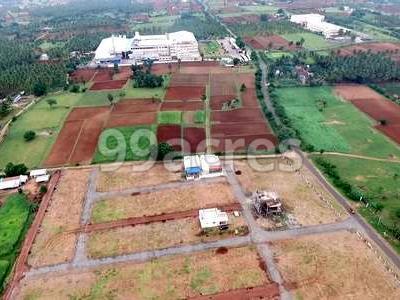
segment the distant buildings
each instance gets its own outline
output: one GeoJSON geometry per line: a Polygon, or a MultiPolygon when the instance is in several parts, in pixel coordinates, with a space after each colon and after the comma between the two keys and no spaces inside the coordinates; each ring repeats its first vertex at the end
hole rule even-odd
{"type": "Polygon", "coordinates": [[[344,27],[339,26],[331,23],[325,22],[325,16],[318,14],[303,14],[301,15],[292,15],[290,19],[291,22],[298,24],[313,32],[321,33],[323,35],[328,39],[331,39],[342,36],[351,31],[344,27]]]}
{"type": "Polygon", "coordinates": [[[102,40],[95,53],[95,63],[100,64],[121,63],[125,60],[131,63],[140,62],[149,59],[156,61],[163,62],[174,61],[178,60],[185,61],[199,61],[201,58],[198,47],[198,43],[193,33],[186,31],[178,31],[180,32],[168,33],[161,35],[141,35],[137,31],[132,39],[125,36],[113,36],[102,40]]]}

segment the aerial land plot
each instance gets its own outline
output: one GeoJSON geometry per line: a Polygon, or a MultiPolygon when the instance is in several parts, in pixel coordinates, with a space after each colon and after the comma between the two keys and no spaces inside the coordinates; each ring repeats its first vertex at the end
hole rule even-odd
{"type": "Polygon", "coordinates": [[[57,189],[54,193],[38,234],[36,238],[28,258],[28,264],[34,267],[49,265],[70,261],[73,257],[75,249],[76,235],[68,233],[69,230],[73,230],[80,227],[80,221],[81,213],[87,189],[90,169],[83,169],[79,170],[63,170],[57,189]]]}
{"type": "Polygon", "coordinates": [[[205,95],[205,87],[193,86],[172,86],[174,87],[169,87],[166,93],[165,97],[165,101],[174,100],[201,100],[202,96],[205,95]]]}
{"type": "Polygon", "coordinates": [[[385,53],[391,57],[392,57],[392,59],[396,61],[400,61],[400,52],[399,54],[400,47],[400,43],[391,43],[388,42],[384,43],[370,43],[358,45],[354,45],[338,49],[337,51],[340,55],[345,56],[350,56],[360,52],[366,52],[370,51],[372,53],[385,53]]]}
{"type": "Polygon", "coordinates": [[[259,258],[255,248],[244,247],[242,248],[231,248],[224,254],[217,254],[215,250],[184,256],[167,257],[144,263],[129,263],[117,264],[106,267],[83,271],[64,273],[56,273],[34,279],[24,278],[15,299],[27,299],[35,297],[50,299],[63,299],[73,297],[79,298],[84,297],[105,298],[110,296],[123,299],[147,299],[156,298],[170,300],[217,293],[241,288],[257,286],[272,283],[260,266],[259,258]]]}
{"type": "Polygon", "coordinates": [[[170,144],[177,151],[181,151],[182,146],[181,145],[182,133],[182,129],[180,125],[159,125],[157,129],[157,139],[158,143],[165,142],[170,144]]]}
{"type": "MultiPolygon", "coordinates": [[[[241,135],[219,136],[212,136],[212,147],[215,152],[230,153],[234,152],[255,151],[262,151],[262,152],[274,150],[275,146],[277,145],[278,141],[274,134],[270,133],[271,134],[259,134],[241,135]]],[[[236,123],[234,124],[240,124],[244,127],[251,128],[252,124],[236,123]]]]}
{"type": "Polygon", "coordinates": [[[113,113],[117,113],[115,114],[124,113],[148,112],[158,111],[160,107],[160,102],[155,100],[155,99],[150,98],[144,99],[125,99],[120,101],[113,106],[112,114],[113,113]]]}
{"type": "Polygon", "coordinates": [[[268,49],[273,50],[285,50],[292,51],[297,49],[301,47],[297,47],[295,42],[289,43],[289,41],[285,39],[278,35],[259,35],[261,36],[248,37],[244,37],[244,41],[248,44],[253,48],[257,50],[264,50],[268,49]]]}
{"type": "Polygon", "coordinates": [[[78,69],[74,71],[70,77],[72,81],[78,83],[82,83],[87,82],[92,80],[95,75],[97,71],[96,69],[78,69]]]}
{"type": "Polygon", "coordinates": [[[186,111],[200,110],[204,109],[204,102],[202,101],[166,101],[168,102],[163,102],[161,107],[161,111],[169,111],[173,110],[186,111]]]}
{"type": "Polygon", "coordinates": [[[272,243],[272,249],[274,253],[274,257],[284,281],[284,285],[289,289],[294,297],[301,299],[376,299],[380,298],[387,299],[397,299],[400,294],[393,275],[389,274],[375,253],[361,240],[353,233],[344,231],[340,232],[281,241],[272,243]]]}
{"type": "Polygon", "coordinates": [[[104,171],[100,173],[97,183],[97,191],[101,192],[122,190],[134,187],[140,187],[160,185],[160,184],[179,181],[181,178],[181,172],[176,173],[170,172],[161,164],[156,164],[148,170],[145,171],[146,176],[142,176],[144,171],[140,171],[141,167],[141,163],[133,163],[121,167],[114,171],[104,171]]]}
{"type": "MultiPolygon", "coordinates": [[[[375,209],[365,207],[362,202],[353,203],[355,207],[359,207],[359,212],[387,239],[396,250],[400,253],[400,241],[392,237],[382,225],[392,226],[398,222],[398,218],[395,213],[400,210],[400,202],[397,200],[400,193],[400,188],[398,176],[400,173],[400,164],[391,162],[366,160],[330,155],[323,155],[322,158],[326,161],[336,166],[337,171],[343,180],[347,182],[356,188],[368,199],[372,202],[381,205],[381,209],[378,214],[375,209]]],[[[314,159],[320,156],[319,155],[311,157],[314,159]]]]}
{"type": "Polygon", "coordinates": [[[266,121],[259,108],[241,108],[243,109],[238,109],[230,111],[213,111],[211,115],[212,121],[218,123],[238,123],[236,122],[243,123],[249,123],[266,121]]]}
{"type": "Polygon", "coordinates": [[[209,77],[208,73],[206,74],[186,74],[176,73],[172,75],[170,82],[170,87],[182,87],[187,86],[192,87],[196,86],[197,87],[204,87],[209,81],[209,77]]]}
{"type": "Polygon", "coordinates": [[[122,127],[126,126],[143,125],[150,125],[156,122],[157,118],[157,112],[155,111],[153,112],[130,113],[125,113],[119,114],[112,112],[109,118],[105,127],[107,128],[122,127]]]}
{"type": "Polygon", "coordinates": [[[162,111],[158,113],[157,118],[157,122],[160,124],[181,124],[182,120],[182,112],[180,111],[162,111]]]}
{"type": "Polygon", "coordinates": [[[112,69],[105,68],[107,69],[101,69],[97,71],[95,75],[92,79],[93,82],[97,82],[110,81],[113,79],[113,75],[114,73],[112,69]]]}
{"type": "Polygon", "coordinates": [[[302,87],[300,88],[288,88],[276,89],[274,93],[277,97],[277,101],[284,107],[286,113],[293,125],[300,133],[301,139],[314,147],[316,151],[320,150],[350,153],[369,156],[387,158],[400,156],[399,148],[381,133],[373,128],[377,124],[350,103],[335,96],[331,87],[302,87]]]}
{"type": "Polygon", "coordinates": [[[109,128],[103,131],[99,138],[95,154],[91,163],[101,163],[122,161],[145,160],[149,158],[152,146],[156,146],[156,139],[155,137],[156,125],[139,125],[135,126],[121,127],[109,128]],[[134,136],[134,140],[130,140],[134,136]]]}
{"type": "Polygon", "coordinates": [[[127,80],[125,79],[123,80],[118,80],[100,81],[96,81],[90,88],[90,90],[95,91],[101,90],[105,90],[122,89],[125,85],[127,82],[127,80]]]}
{"type": "Polygon", "coordinates": [[[272,192],[277,192],[281,198],[284,208],[288,213],[293,215],[299,225],[303,226],[332,223],[345,218],[346,214],[343,209],[324,188],[320,185],[315,177],[305,168],[300,169],[300,172],[289,171],[281,171],[276,164],[280,163],[284,166],[288,167],[284,161],[273,159],[268,160],[256,160],[263,165],[271,165],[271,171],[258,172],[254,169],[245,161],[235,161],[235,169],[241,171],[241,175],[236,175],[243,188],[247,193],[251,193],[257,190],[264,190],[272,192]],[[328,205],[328,203],[332,204],[333,208],[328,205]],[[321,194],[323,199],[319,198],[321,194]]]}
{"type": "Polygon", "coordinates": [[[235,199],[230,187],[226,181],[214,183],[200,183],[195,185],[149,193],[145,193],[132,196],[111,198],[102,199],[93,206],[92,222],[97,223],[105,222],[128,218],[163,214],[196,209],[207,207],[217,207],[221,205],[235,203],[235,199]]]}
{"type": "Polygon", "coordinates": [[[183,150],[186,153],[201,153],[206,151],[206,133],[204,128],[194,127],[185,127],[183,130],[184,147],[183,150]]]}
{"type": "Polygon", "coordinates": [[[189,218],[179,219],[163,222],[154,222],[154,223],[123,227],[109,230],[90,233],[88,238],[87,245],[88,256],[92,258],[98,258],[121,255],[131,253],[157,249],[161,249],[188,244],[194,244],[202,242],[208,242],[236,236],[246,235],[248,232],[247,226],[242,216],[236,217],[232,213],[228,213],[229,223],[229,228],[225,231],[212,232],[207,234],[201,232],[200,224],[198,218],[189,218]]]}
{"type": "Polygon", "coordinates": [[[311,50],[317,50],[324,49],[328,48],[332,46],[323,36],[319,35],[309,32],[304,32],[300,33],[287,33],[282,35],[282,37],[286,39],[287,41],[291,41],[295,44],[296,42],[301,40],[303,38],[305,41],[303,45],[304,48],[311,50]]]}

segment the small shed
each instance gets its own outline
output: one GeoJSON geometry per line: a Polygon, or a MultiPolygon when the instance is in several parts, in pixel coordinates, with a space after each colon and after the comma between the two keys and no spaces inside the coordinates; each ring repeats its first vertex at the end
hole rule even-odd
{"type": "Polygon", "coordinates": [[[50,175],[48,174],[46,175],[38,176],[35,178],[35,182],[37,183],[41,183],[48,182],[50,178],[50,175]]]}
{"type": "Polygon", "coordinates": [[[217,208],[211,208],[209,209],[203,209],[199,210],[199,216],[200,224],[202,229],[206,229],[219,227],[221,229],[227,228],[228,224],[228,216],[226,212],[223,212],[217,208]]]}
{"type": "Polygon", "coordinates": [[[202,171],[202,169],[200,159],[198,155],[194,155],[192,156],[185,156],[183,161],[184,167],[184,171],[187,179],[192,179],[197,178],[201,175],[202,171]]]}
{"type": "Polygon", "coordinates": [[[34,177],[34,178],[47,175],[47,169],[38,169],[34,170],[31,170],[29,175],[30,177],[34,177]]]}

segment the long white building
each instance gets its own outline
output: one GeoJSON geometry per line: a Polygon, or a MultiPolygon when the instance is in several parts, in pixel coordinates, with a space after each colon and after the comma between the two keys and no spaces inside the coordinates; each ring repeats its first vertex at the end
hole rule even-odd
{"type": "Polygon", "coordinates": [[[162,35],[141,35],[137,31],[132,39],[125,36],[112,36],[102,40],[95,53],[95,61],[97,64],[120,63],[124,61],[139,62],[148,59],[162,62],[175,61],[179,59],[182,61],[196,61],[201,60],[198,43],[192,32],[184,31],[169,33],[162,35]]]}
{"type": "Polygon", "coordinates": [[[292,15],[290,21],[300,25],[311,31],[321,33],[327,38],[334,38],[339,36],[351,30],[331,23],[325,22],[325,16],[318,14],[303,14],[301,15],[292,15]]]}

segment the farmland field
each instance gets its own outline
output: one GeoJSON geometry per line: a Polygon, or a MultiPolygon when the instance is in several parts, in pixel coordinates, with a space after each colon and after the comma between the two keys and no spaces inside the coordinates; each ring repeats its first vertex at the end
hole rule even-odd
{"type": "MultiPolygon", "coordinates": [[[[399,219],[395,212],[400,211],[400,204],[399,200],[400,190],[399,178],[400,170],[400,163],[374,161],[330,155],[323,155],[324,159],[336,166],[337,171],[343,179],[360,190],[366,197],[374,202],[384,205],[381,211],[378,215],[372,215],[369,210],[360,206],[360,211],[367,219],[370,223],[383,232],[383,230],[377,226],[377,218],[380,217],[383,222],[390,225],[398,223],[399,219]]],[[[389,242],[400,252],[400,241],[388,238],[389,242]]],[[[314,159],[319,156],[313,156],[314,159]]]]}
{"type": "Polygon", "coordinates": [[[288,33],[282,34],[282,37],[289,41],[293,41],[295,43],[301,40],[301,38],[304,38],[305,42],[303,46],[305,48],[311,50],[317,50],[324,49],[328,48],[332,46],[324,37],[310,32],[304,32],[300,33],[288,33]]]}
{"type": "Polygon", "coordinates": [[[291,121],[294,127],[299,131],[302,138],[305,142],[313,146],[317,150],[345,152],[370,156],[388,158],[395,156],[400,158],[400,149],[391,141],[373,128],[374,122],[355,108],[352,104],[341,100],[334,95],[331,87],[302,87],[300,88],[284,88],[275,90],[278,101],[284,108],[288,117],[291,121]]]}

